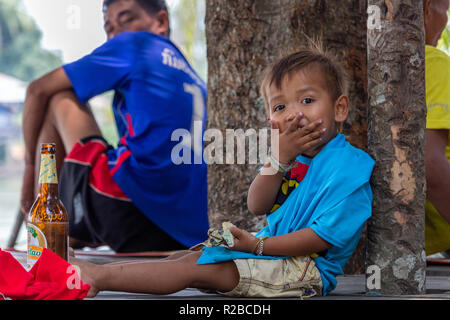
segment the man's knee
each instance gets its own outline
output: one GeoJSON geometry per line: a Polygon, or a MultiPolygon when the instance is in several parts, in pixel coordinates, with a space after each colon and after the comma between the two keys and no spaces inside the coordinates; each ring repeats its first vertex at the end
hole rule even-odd
{"type": "Polygon", "coordinates": [[[72,90],[66,90],[64,91],[58,92],[58,93],[54,95],[49,99],[48,106],[49,113],[53,113],[54,114],[60,111],[65,107],[66,108],[71,107],[69,106],[80,108],[82,105],[72,90]]]}
{"type": "Polygon", "coordinates": [[[59,134],[66,148],[66,152],[70,151],[74,144],[81,139],[90,136],[102,134],[90,109],[79,101],[75,94],[72,90],[65,90],[67,91],[62,91],[52,96],[49,101],[47,110],[46,121],[51,123],[59,134]]]}
{"type": "Polygon", "coordinates": [[[62,91],[52,96],[49,100],[47,106],[45,121],[48,123],[49,121],[56,128],[59,118],[63,117],[68,108],[77,106],[76,102],[78,101],[73,91],[66,90],[68,91],[62,91]]]}

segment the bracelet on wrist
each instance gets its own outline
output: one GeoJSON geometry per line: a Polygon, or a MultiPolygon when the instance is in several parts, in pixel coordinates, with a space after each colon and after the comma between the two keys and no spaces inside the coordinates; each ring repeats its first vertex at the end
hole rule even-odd
{"type": "Polygon", "coordinates": [[[265,240],[269,237],[261,237],[257,242],[252,252],[256,255],[259,256],[261,256],[263,253],[264,240],[265,240]]]}
{"type": "Polygon", "coordinates": [[[258,247],[256,255],[258,256],[262,256],[263,255],[264,241],[265,240],[261,241],[258,247]]]}
{"type": "Polygon", "coordinates": [[[281,173],[285,173],[296,167],[297,167],[298,164],[294,161],[296,160],[289,162],[291,163],[286,164],[279,162],[276,158],[271,155],[273,154],[269,154],[268,157],[268,161],[269,161],[271,166],[276,170],[281,173]]]}

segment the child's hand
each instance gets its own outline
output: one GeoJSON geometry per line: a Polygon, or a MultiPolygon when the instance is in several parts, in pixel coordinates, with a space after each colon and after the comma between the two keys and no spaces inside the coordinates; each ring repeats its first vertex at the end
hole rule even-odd
{"type": "Polygon", "coordinates": [[[252,253],[255,246],[258,240],[259,239],[248,232],[242,229],[240,229],[236,227],[233,227],[228,230],[233,234],[234,238],[234,246],[229,249],[233,250],[252,253]]]}
{"type": "Polygon", "coordinates": [[[272,135],[272,146],[276,146],[271,150],[275,151],[273,155],[281,163],[287,164],[294,160],[300,154],[320,143],[323,136],[326,130],[325,128],[319,130],[318,127],[322,124],[322,120],[318,120],[307,124],[307,120],[303,118],[303,114],[299,114],[289,121],[289,123],[286,129],[282,132],[279,123],[275,120],[271,120],[270,122],[272,129],[279,129],[279,138],[277,142],[272,135]],[[278,154],[276,154],[276,148],[278,144],[278,154]]]}

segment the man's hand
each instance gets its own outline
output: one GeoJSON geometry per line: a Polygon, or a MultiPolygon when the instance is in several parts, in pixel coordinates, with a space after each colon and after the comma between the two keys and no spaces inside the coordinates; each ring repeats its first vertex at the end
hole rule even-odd
{"type": "Polygon", "coordinates": [[[307,124],[306,118],[305,120],[302,114],[298,114],[294,118],[290,120],[287,128],[283,131],[281,131],[280,124],[275,120],[271,120],[270,122],[272,129],[279,129],[279,138],[277,142],[273,134],[272,137],[272,146],[274,146],[275,154],[272,155],[281,163],[287,164],[294,160],[300,154],[310,149],[320,143],[322,137],[325,132],[325,128],[320,130],[317,128],[322,124],[322,120],[318,120],[307,124]],[[278,145],[278,154],[275,153],[278,145]]]}
{"type": "Polygon", "coordinates": [[[23,179],[20,203],[22,212],[26,217],[32,206],[35,199],[34,188],[34,174],[35,169],[33,164],[26,164],[23,179]]]}
{"type": "Polygon", "coordinates": [[[233,234],[234,238],[234,246],[229,249],[239,251],[253,253],[254,248],[258,240],[258,238],[254,236],[245,230],[234,227],[233,227],[228,230],[233,234]]]}

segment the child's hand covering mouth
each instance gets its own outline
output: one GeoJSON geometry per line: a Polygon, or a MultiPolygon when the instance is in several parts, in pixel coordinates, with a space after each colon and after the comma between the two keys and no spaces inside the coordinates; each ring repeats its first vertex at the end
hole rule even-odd
{"type": "MultiPolygon", "coordinates": [[[[303,116],[305,115],[301,112],[300,111],[300,116],[301,118],[299,122],[298,129],[300,129],[304,127],[310,123],[310,121],[303,116]]],[[[288,121],[290,121],[294,120],[295,116],[293,116],[289,118],[288,121]]]]}
{"type": "Polygon", "coordinates": [[[302,118],[299,123],[299,128],[303,128],[304,127],[310,123],[306,118],[302,118]]]}

